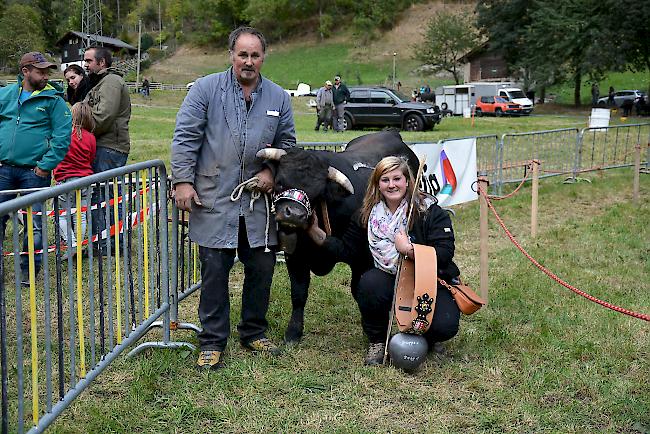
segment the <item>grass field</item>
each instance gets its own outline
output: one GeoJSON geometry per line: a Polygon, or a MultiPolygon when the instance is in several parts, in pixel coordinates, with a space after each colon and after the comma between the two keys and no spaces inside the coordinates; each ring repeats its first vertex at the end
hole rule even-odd
{"type": "MultiPolygon", "coordinates": [[[[371,368],[361,366],[366,344],[361,332],[357,310],[348,290],[350,274],[346,266],[339,266],[328,277],[313,277],[306,315],[306,336],[299,346],[285,347],[279,358],[256,357],[238,346],[235,325],[227,350],[227,368],[218,372],[197,372],[193,366],[196,356],[187,351],[151,351],[133,359],[121,358],[91,386],[55,424],[52,432],[441,432],[576,432],[645,433],[650,429],[649,328],[645,322],[612,312],[577,296],[547,278],[513,247],[490,215],[490,302],[479,314],[461,319],[461,333],[447,344],[446,356],[430,356],[416,375],[408,375],[394,368],[371,368]]],[[[516,197],[495,204],[509,228],[536,259],[573,285],[610,302],[648,314],[650,291],[648,284],[650,241],[650,178],[642,177],[640,205],[631,204],[632,174],[630,168],[591,174],[591,183],[564,185],[557,177],[542,181],[540,189],[540,229],[536,240],[529,237],[530,188],[526,186],[516,197]]],[[[466,279],[476,288],[478,279],[478,204],[470,203],[456,208],[457,261],[466,279]]],[[[277,265],[269,314],[269,336],[279,342],[291,310],[286,267],[277,265]]],[[[242,269],[236,265],[232,277],[231,296],[233,324],[239,316],[242,269]]],[[[197,322],[197,294],[181,303],[181,320],[197,322]]],[[[177,339],[198,343],[189,332],[173,332],[177,339]]]]}
{"type": "MultiPolygon", "coordinates": [[[[332,80],[335,75],[342,75],[349,84],[372,84],[383,83],[392,78],[392,63],[381,63],[369,61],[362,61],[350,54],[354,46],[348,42],[329,41],[324,43],[309,42],[302,44],[298,47],[294,46],[271,48],[264,61],[264,75],[285,88],[291,89],[296,87],[299,82],[309,83],[313,86],[322,85],[326,79],[332,80]]],[[[229,66],[229,60],[225,51],[207,51],[203,57],[195,49],[185,50],[171,58],[153,66],[146,74],[153,76],[154,80],[173,83],[184,83],[192,81],[198,77],[221,71],[229,66]],[[195,63],[196,58],[202,59],[195,63]]],[[[402,59],[398,70],[406,74],[406,69],[415,62],[411,59],[402,59]]]]}
{"type": "MultiPolygon", "coordinates": [[[[368,368],[361,365],[367,344],[361,332],[358,312],[349,292],[350,270],[341,264],[327,277],[313,277],[306,315],[306,335],[301,345],[284,348],[278,359],[255,356],[240,348],[235,325],[240,309],[242,269],[236,265],[231,278],[232,337],[227,350],[227,369],[213,373],[195,371],[196,354],[185,351],[151,350],[131,360],[121,356],[54,424],[52,432],[441,432],[612,432],[644,433],[650,431],[649,328],[645,322],[604,309],[568,291],[542,274],[512,246],[490,215],[490,304],[476,315],[462,318],[460,334],[448,343],[446,356],[430,356],[418,373],[410,376],[394,368],[368,368]]],[[[602,299],[641,312],[650,313],[650,288],[646,279],[650,270],[650,177],[641,175],[641,203],[631,203],[632,172],[630,168],[584,174],[593,182],[564,185],[560,177],[543,180],[540,187],[540,228],[536,239],[529,238],[530,187],[526,185],[516,197],[495,204],[510,229],[536,259],[570,283],[602,299]]],[[[131,162],[160,158],[168,162],[175,115],[185,92],[154,92],[151,102],[134,95],[131,162]]],[[[447,118],[433,131],[403,134],[406,141],[435,141],[441,138],[585,126],[587,111],[552,112],[547,105],[542,115],[518,118],[479,118],[472,127],[469,119],[447,118]]],[[[478,285],[478,207],[475,202],[455,207],[456,259],[465,277],[475,289],[478,285]]],[[[270,337],[279,343],[290,314],[289,282],[284,264],[277,264],[268,316],[270,337]]],[[[366,132],[324,133],[313,132],[314,113],[308,111],[304,99],[293,99],[298,141],[348,141],[366,132]]],[[[197,323],[198,292],[181,303],[180,320],[197,323]]],[[[174,339],[198,343],[190,332],[173,332],[174,339]]],[[[161,340],[156,330],[147,339],[161,340]]]]}
{"type": "MultiPolygon", "coordinates": [[[[607,96],[609,86],[613,86],[616,91],[627,89],[638,89],[647,93],[650,86],[650,71],[634,72],[627,71],[623,72],[610,72],[599,84],[600,97],[607,96]]],[[[572,83],[565,83],[560,85],[556,85],[547,90],[547,94],[551,94],[556,95],[556,103],[569,105],[573,105],[574,101],[574,87],[572,83]]],[[[587,77],[583,77],[581,88],[581,101],[583,105],[591,105],[591,82],[589,82],[587,77]]]]}
{"type": "MultiPolygon", "coordinates": [[[[343,265],[326,277],[313,277],[306,317],[306,336],[300,345],[285,349],[278,359],[254,356],[239,348],[235,326],[227,351],[227,369],[213,373],[197,372],[193,366],[196,355],[186,351],[151,351],[134,359],[121,358],[91,386],[56,423],[52,432],[493,432],[614,432],[644,433],[650,431],[649,332],[647,323],[604,309],[572,293],[547,278],[514,248],[490,215],[490,304],[476,315],[462,318],[460,334],[447,344],[447,355],[429,358],[416,375],[407,375],[394,368],[369,368],[361,366],[366,344],[361,332],[357,310],[348,290],[350,274],[343,265]]],[[[650,268],[650,178],[641,175],[641,204],[631,204],[632,173],[629,168],[587,175],[593,182],[564,185],[558,177],[542,181],[540,189],[540,230],[536,240],[529,237],[530,188],[526,186],[515,198],[495,204],[511,230],[536,259],[573,285],[607,301],[648,314],[650,291],[647,279],[650,268]]],[[[135,106],[131,126],[133,142],[131,161],[162,157],[167,162],[175,112],[183,94],[154,94],[152,106],[135,106]]],[[[448,118],[432,132],[404,134],[406,140],[423,141],[477,134],[544,129],[585,125],[586,113],[507,119],[481,118],[472,129],[467,119],[448,118]]],[[[456,208],[457,261],[465,277],[476,287],[478,283],[478,204],[470,203],[456,208]]],[[[279,342],[291,310],[286,267],[277,265],[269,313],[270,337],[279,342]]],[[[295,101],[298,140],[348,140],[361,134],[360,130],[337,135],[312,132],[313,114],[307,112],[302,99],[295,101]]],[[[239,316],[242,268],[234,267],[231,296],[233,325],[239,316]]],[[[181,304],[181,320],[197,322],[198,295],[193,295],[181,304]]],[[[197,342],[190,332],[174,332],[175,339],[197,342]]]]}

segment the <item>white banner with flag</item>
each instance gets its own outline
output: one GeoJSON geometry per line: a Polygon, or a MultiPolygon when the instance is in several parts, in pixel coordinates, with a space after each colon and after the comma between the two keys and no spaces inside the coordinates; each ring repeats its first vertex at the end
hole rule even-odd
{"type": "Polygon", "coordinates": [[[411,149],[421,158],[426,154],[426,161],[420,189],[436,196],[440,206],[449,206],[475,200],[479,197],[474,186],[477,181],[476,154],[476,139],[472,138],[443,141],[436,143],[422,143],[411,145],[411,149]]]}

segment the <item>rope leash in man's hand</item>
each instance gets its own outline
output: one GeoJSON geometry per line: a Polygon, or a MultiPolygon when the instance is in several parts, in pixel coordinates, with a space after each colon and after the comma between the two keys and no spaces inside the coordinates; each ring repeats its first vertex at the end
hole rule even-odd
{"type": "MultiPolygon", "coordinates": [[[[255,176],[237,185],[231,194],[230,200],[234,202],[239,201],[244,190],[249,190],[251,195],[249,205],[249,209],[252,213],[254,206],[254,202],[262,196],[262,192],[256,188],[259,180],[258,176],[255,176]]],[[[265,193],[264,196],[265,200],[266,212],[265,239],[265,252],[270,252],[268,246],[268,242],[270,223],[270,216],[271,210],[269,200],[269,194],[265,193]]]]}

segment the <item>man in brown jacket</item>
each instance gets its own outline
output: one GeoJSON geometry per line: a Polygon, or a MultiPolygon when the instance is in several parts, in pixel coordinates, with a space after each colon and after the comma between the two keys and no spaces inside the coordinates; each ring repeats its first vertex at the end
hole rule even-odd
{"type": "Polygon", "coordinates": [[[92,87],[85,100],[91,106],[96,126],[94,133],[97,141],[97,152],[93,168],[95,172],[100,172],[125,165],[130,151],[130,141],[128,127],[131,114],[131,105],[128,87],[119,73],[111,67],[112,61],[110,50],[104,47],[91,47],[85,51],[84,58],[85,67],[89,75],[92,87]]]}
{"type": "MultiPolygon", "coordinates": [[[[130,141],[128,127],[131,114],[131,104],[128,88],[120,74],[112,67],[112,58],[110,50],[105,47],[98,46],[87,49],[84,54],[84,62],[92,87],[84,100],[91,106],[96,126],[94,131],[97,145],[96,155],[93,165],[93,171],[97,173],[124,166],[127,161],[130,148],[130,141]]],[[[100,234],[106,226],[104,213],[96,212],[93,216],[93,234],[100,234]]],[[[106,200],[102,191],[93,193],[92,203],[102,202],[106,200]]],[[[103,253],[106,253],[106,239],[100,239],[99,243],[103,253]]]]}

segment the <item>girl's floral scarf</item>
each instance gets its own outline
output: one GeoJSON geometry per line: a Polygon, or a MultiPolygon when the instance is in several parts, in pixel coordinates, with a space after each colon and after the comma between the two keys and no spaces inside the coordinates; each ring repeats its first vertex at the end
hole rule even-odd
{"type": "Polygon", "coordinates": [[[407,210],[408,204],[405,197],[395,212],[391,213],[389,209],[383,200],[378,202],[372,209],[369,216],[368,225],[368,237],[370,250],[373,257],[375,266],[380,269],[391,274],[396,274],[399,256],[395,246],[395,235],[401,230],[406,228],[407,220],[407,210]]]}

